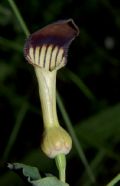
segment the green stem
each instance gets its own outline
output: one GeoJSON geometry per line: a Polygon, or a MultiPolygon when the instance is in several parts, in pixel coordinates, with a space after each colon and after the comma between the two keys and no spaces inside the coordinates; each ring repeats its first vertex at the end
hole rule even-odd
{"type": "Polygon", "coordinates": [[[16,5],[13,0],[8,0],[8,1],[16,16],[21,26],[21,27],[23,30],[26,36],[28,36],[30,33],[21,15],[16,5]]]}
{"type": "Polygon", "coordinates": [[[64,154],[59,154],[61,155],[57,155],[55,158],[56,164],[59,171],[59,177],[62,182],[65,182],[66,178],[66,158],[64,154]]]}
{"type": "Polygon", "coordinates": [[[92,101],[96,101],[96,98],[89,88],[85,85],[83,81],[74,73],[68,69],[66,69],[65,74],[72,82],[78,86],[79,89],[80,87],[80,89],[87,98],[92,101]]]}
{"type": "Polygon", "coordinates": [[[107,184],[107,186],[115,186],[120,180],[120,174],[118,174],[114,179],[107,184]]]}
{"type": "Polygon", "coordinates": [[[9,138],[8,143],[5,150],[3,155],[3,159],[7,159],[11,149],[12,148],[16,138],[18,134],[19,130],[21,126],[21,122],[22,123],[26,113],[28,109],[28,104],[26,103],[24,103],[21,108],[17,116],[15,124],[11,134],[9,138]]]}
{"type": "Polygon", "coordinates": [[[74,131],[72,124],[68,115],[66,111],[61,98],[59,94],[57,92],[57,101],[59,108],[64,120],[67,127],[71,135],[75,146],[80,158],[82,161],[91,180],[91,182],[95,183],[93,182],[95,182],[95,178],[92,172],[91,168],[90,168],[84,153],[81,146],[79,141],[74,131]]]}

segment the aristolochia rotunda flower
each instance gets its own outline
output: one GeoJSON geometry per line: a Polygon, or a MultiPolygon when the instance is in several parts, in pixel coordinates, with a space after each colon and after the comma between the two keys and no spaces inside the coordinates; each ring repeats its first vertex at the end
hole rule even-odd
{"type": "Polygon", "coordinates": [[[42,111],[43,115],[44,129],[43,137],[41,147],[44,153],[50,158],[55,158],[57,166],[59,170],[60,178],[63,181],[65,181],[65,172],[66,166],[65,155],[68,154],[71,149],[72,145],[72,140],[69,134],[60,126],[57,115],[56,106],[56,76],[57,70],[61,68],[66,65],[67,61],[67,55],[69,46],[73,39],[79,34],[79,29],[71,18],[67,20],[59,21],[49,25],[45,27],[30,35],[27,40],[24,47],[24,53],[25,57],[29,63],[33,65],[35,70],[38,82],[42,111]]]}

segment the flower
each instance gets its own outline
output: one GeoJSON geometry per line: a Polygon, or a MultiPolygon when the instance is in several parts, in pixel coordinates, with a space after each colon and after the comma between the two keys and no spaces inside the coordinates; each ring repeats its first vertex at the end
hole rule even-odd
{"type": "Polygon", "coordinates": [[[70,44],[73,40],[79,33],[79,29],[71,18],[67,20],[58,21],[43,28],[30,35],[25,44],[24,49],[24,53],[25,57],[28,61],[30,63],[34,66],[38,82],[40,99],[41,101],[41,105],[43,114],[44,128],[45,129],[41,146],[44,152],[48,157],[52,158],[60,154],[66,154],[70,151],[72,144],[71,138],[67,132],[60,126],[57,115],[56,106],[56,74],[57,70],[64,66],[67,61],[67,57],[68,49],[70,44]]]}
{"type": "Polygon", "coordinates": [[[59,170],[59,176],[61,181],[65,182],[65,176],[66,164],[65,155],[68,154],[71,149],[72,145],[72,140],[69,134],[60,126],[57,115],[56,106],[56,76],[57,70],[63,67],[67,62],[67,57],[68,49],[71,43],[75,37],[79,34],[79,29],[71,18],[67,20],[59,21],[49,25],[45,27],[30,35],[25,44],[24,49],[24,54],[27,61],[33,65],[35,69],[36,76],[38,81],[39,91],[40,98],[43,115],[44,129],[43,138],[42,142],[41,147],[44,153],[50,158],[55,158],[57,166],[59,170]]]}
{"type": "Polygon", "coordinates": [[[73,39],[79,34],[79,30],[78,28],[72,19],[67,19],[69,20],[64,20],[56,22],[45,27],[30,35],[25,44],[24,51],[25,58],[29,61],[28,62],[41,68],[43,68],[49,71],[52,71],[56,69],[59,69],[65,65],[67,61],[67,55],[69,46],[73,39]]]}

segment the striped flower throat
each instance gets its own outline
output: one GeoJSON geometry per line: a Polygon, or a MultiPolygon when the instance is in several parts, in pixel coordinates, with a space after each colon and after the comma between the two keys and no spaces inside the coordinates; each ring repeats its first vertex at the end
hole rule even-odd
{"type": "Polygon", "coordinates": [[[59,21],[49,25],[45,27],[30,35],[25,44],[24,51],[25,58],[26,58],[28,62],[43,69],[45,69],[48,71],[58,70],[59,69],[66,65],[67,59],[67,55],[69,46],[74,38],[79,34],[79,30],[78,28],[72,19],[68,19],[68,20],[59,21]]]}
{"type": "Polygon", "coordinates": [[[57,70],[64,66],[65,66],[66,62],[66,58],[64,48],[62,47],[58,47],[58,46],[43,44],[45,45],[35,47],[34,49],[34,47],[30,47],[29,50],[28,54],[27,54],[26,58],[29,62],[30,63],[34,64],[35,65],[41,67],[39,68],[43,68],[49,71],[51,71],[55,69],[57,70]]]}

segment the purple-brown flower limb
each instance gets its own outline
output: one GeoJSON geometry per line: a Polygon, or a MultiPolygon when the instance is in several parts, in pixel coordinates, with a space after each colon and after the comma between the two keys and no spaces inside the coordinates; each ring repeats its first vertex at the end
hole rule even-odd
{"type": "Polygon", "coordinates": [[[29,61],[28,62],[36,66],[38,66],[41,68],[43,68],[49,71],[53,71],[54,70],[59,69],[65,65],[67,61],[67,55],[69,46],[72,41],[79,33],[79,29],[78,28],[72,19],[68,19],[68,20],[59,21],[52,24],[48,25],[45,27],[30,35],[25,44],[24,51],[25,58],[29,61]]]}

